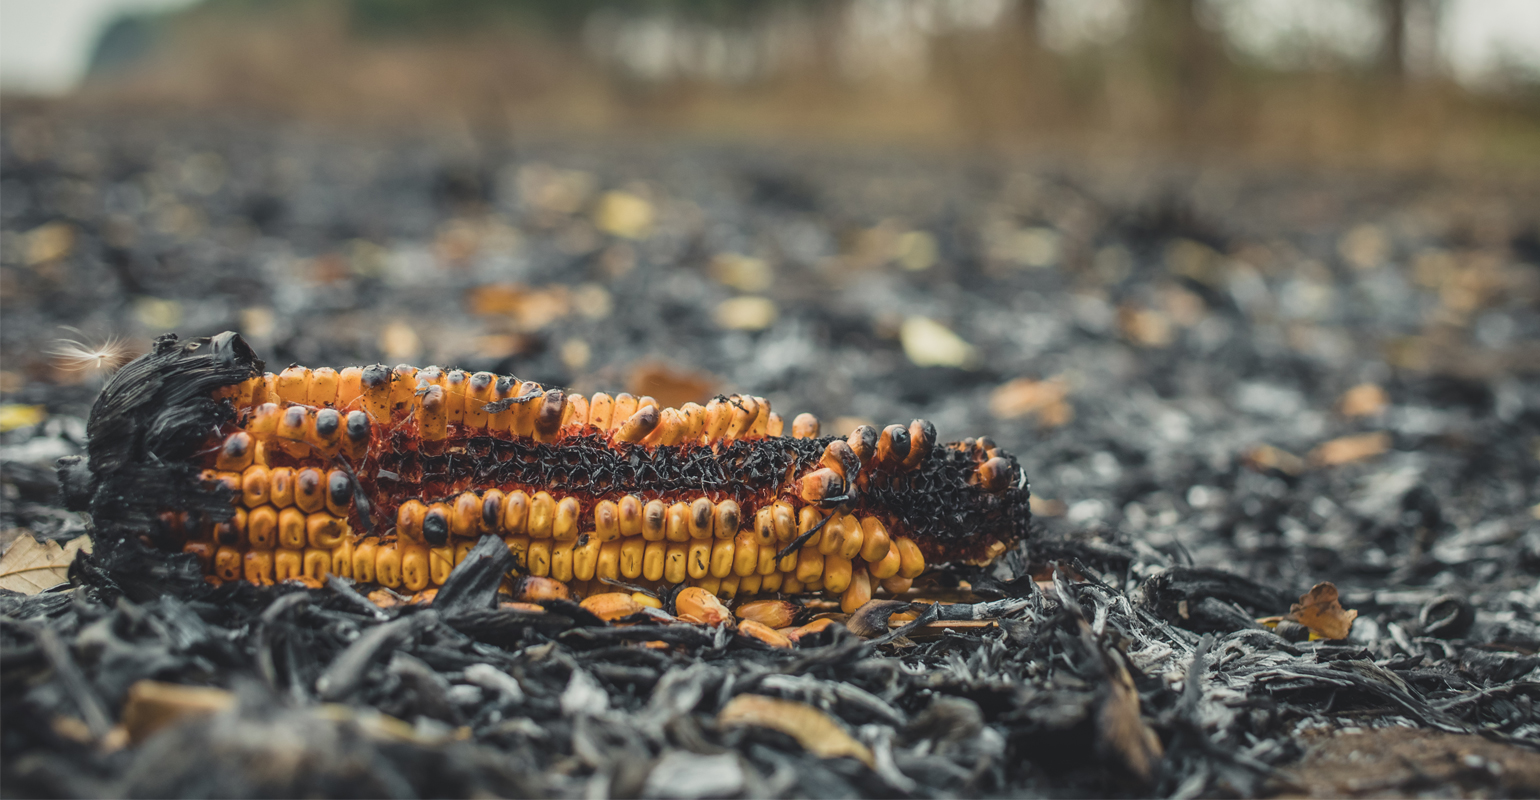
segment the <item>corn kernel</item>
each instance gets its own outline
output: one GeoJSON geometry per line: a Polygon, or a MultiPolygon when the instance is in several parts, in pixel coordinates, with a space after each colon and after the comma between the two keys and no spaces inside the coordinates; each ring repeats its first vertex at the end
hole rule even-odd
{"type": "Polygon", "coordinates": [[[628,580],[634,580],[641,576],[647,542],[638,536],[623,538],[620,543],[619,564],[619,570],[622,577],[628,580]]]}
{"type": "Polygon", "coordinates": [[[379,545],[376,550],[375,573],[375,580],[383,586],[394,589],[402,586],[402,555],[401,551],[404,546],[399,543],[392,542],[379,545]]]}
{"type": "Polygon", "coordinates": [[[569,541],[577,539],[579,518],[581,508],[577,498],[568,496],[556,504],[552,527],[552,536],[559,541],[569,541]]]}
{"type": "Polygon", "coordinates": [[[573,572],[575,579],[585,581],[593,579],[597,571],[602,543],[592,536],[584,537],[583,544],[573,547],[573,572]]]}
{"type": "Polygon", "coordinates": [[[642,576],[649,581],[658,581],[663,579],[665,562],[668,546],[664,541],[647,541],[644,549],[642,576]]]}
{"type": "Polygon", "coordinates": [[[402,587],[411,592],[420,592],[430,585],[432,574],[429,548],[423,545],[409,544],[402,547],[400,565],[402,587]]]}
{"type": "Polygon", "coordinates": [[[620,525],[620,510],[615,502],[608,500],[600,500],[594,507],[595,535],[600,542],[608,542],[620,538],[621,534],[620,525]]]}

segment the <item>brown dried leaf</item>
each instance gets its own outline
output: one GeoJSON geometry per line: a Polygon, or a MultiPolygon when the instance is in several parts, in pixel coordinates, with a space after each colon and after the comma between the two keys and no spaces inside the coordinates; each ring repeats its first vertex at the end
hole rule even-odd
{"type": "Polygon", "coordinates": [[[1342,414],[1349,417],[1371,416],[1380,413],[1389,403],[1389,397],[1383,388],[1373,383],[1363,383],[1353,387],[1343,394],[1339,402],[1339,408],[1342,414]]]}
{"type": "Polygon", "coordinates": [[[1375,432],[1341,437],[1325,442],[1312,451],[1310,458],[1312,462],[1328,466],[1340,465],[1366,459],[1384,452],[1391,446],[1391,435],[1387,432],[1375,432]]]}
{"type": "Polygon", "coordinates": [[[1292,605],[1289,613],[1285,618],[1306,626],[1313,634],[1326,639],[1339,640],[1347,637],[1358,614],[1357,610],[1346,610],[1340,604],[1337,588],[1330,582],[1323,582],[1315,586],[1300,598],[1300,602],[1292,605]]]}
{"type": "Polygon", "coordinates": [[[991,414],[1000,419],[1013,419],[1034,414],[1042,424],[1048,427],[1055,427],[1066,423],[1073,418],[1073,408],[1065,401],[1069,390],[1068,383],[1061,377],[1040,381],[1027,378],[1018,378],[1001,385],[990,394],[989,402],[991,414]]]}
{"type": "Polygon", "coordinates": [[[67,581],[68,568],[79,551],[91,552],[91,540],[86,536],[79,536],[62,547],[55,541],[39,542],[28,533],[16,537],[15,542],[0,560],[0,588],[31,595],[67,581]]]}
{"type": "Polygon", "coordinates": [[[222,689],[165,683],[149,680],[140,680],[131,686],[123,709],[122,720],[132,742],[139,743],[160,730],[185,718],[212,714],[235,706],[235,695],[222,689]]]}
{"type": "Polygon", "coordinates": [[[853,757],[870,767],[874,767],[874,758],[870,750],[850,736],[840,724],[823,712],[806,704],[751,694],[742,694],[732,699],[717,716],[718,724],[723,727],[754,725],[773,729],[793,737],[808,752],[820,758],[853,757]]]}
{"type": "Polygon", "coordinates": [[[1152,778],[1156,764],[1163,756],[1163,749],[1159,738],[1142,719],[1138,691],[1129,673],[1117,661],[1109,660],[1109,693],[1097,717],[1102,750],[1116,756],[1133,775],[1146,782],[1152,778]]]}

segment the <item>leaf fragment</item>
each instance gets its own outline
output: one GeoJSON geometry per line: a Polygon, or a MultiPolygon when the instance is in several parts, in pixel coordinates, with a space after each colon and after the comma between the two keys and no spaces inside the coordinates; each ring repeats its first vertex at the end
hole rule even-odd
{"type": "Polygon", "coordinates": [[[91,552],[91,539],[87,536],[77,537],[61,547],[57,541],[38,542],[28,531],[17,537],[14,543],[0,560],[0,588],[32,595],[67,581],[69,567],[78,552],[91,552]]]}
{"type": "Polygon", "coordinates": [[[1340,604],[1338,590],[1332,582],[1322,582],[1300,597],[1299,602],[1292,605],[1289,613],[1282,617],[1270,617],[1259,619],[1259,623],[1274,629],[1280,621],[1287,620],[1296,622],[1309,628],[1312,639],[1338,640],[1347,638],[1351,630],[1352,624],[1358,615],[1358,611],[1344,609],[1340,604]]]}
{"type": "Polygon", "coordinates": [[[839,723],[820,710],[802,703],[752,694],[741,694],[730,700],[718,715],[718,724],[723,727],[750,725],[771,728],[793,737],[808,752],[820,758],[853,757],[869,767],[874,765],[873,755],[867,747],[850,736],[839,723]]]}

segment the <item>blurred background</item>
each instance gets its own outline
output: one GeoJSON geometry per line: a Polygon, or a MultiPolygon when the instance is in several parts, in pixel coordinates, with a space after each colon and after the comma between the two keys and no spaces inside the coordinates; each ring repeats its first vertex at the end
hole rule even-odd
{"type": "Polygon", "coordinates": [[[1540,26],[1535,0],[480,0],[5,0],[0,3],[0,377],[2,461],[40,464],[73,450],[105,365],[170,329],[189,336],[240,329],[274,368],[387,361],[496,370],[584,391],[633,390],[673,404],[733,390],[765,395],[784,416],[813,410],[831,433],[925,415],[948,441],[987,433],[1021,456],[1033,481],[1035,511],[1050,527],[1136,532],[1155,545],[1253,572],[1385,576],[1427,555],[1429,528],[1472,536],[1461,580],[1514,574],[1499,551],[1529,531],[1540,564],[1540,26]]]}

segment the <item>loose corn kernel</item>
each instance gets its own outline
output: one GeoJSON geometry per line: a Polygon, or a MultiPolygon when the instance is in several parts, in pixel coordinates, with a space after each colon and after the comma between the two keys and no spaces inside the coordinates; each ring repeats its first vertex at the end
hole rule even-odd
{"type": "Polygon", "coordinates": [[[686,621],[713,626],[719,625],[732,620],[731,613],[714,594],[698,586],[690,586],[681,590],[675,597],[675,607],[678,617],[686,621]]]}
{"type": "Polygon", "coordinates": [[[576,539],[578,531],[579,516],[581,512],[580,504],[576,498],[568,496],[557,503],[552,525],[552,536],[559,541],[570,541],[576,539]]]}
{"type": "Polygon", "coordinates": [[[802,607],[788,601],[767,599],[745,603],[737,607],[734,613],[741,620],[750,620],[774,628],[781,628],[791,626],[802,607]]]}
{"type": "Polygon", "coordinates": [[[795,643],[800,641],[804,637],[818,633],[833,625],[840,623],[832,618],[824,617],[810,621],[804,625],[784,632],[788,639],[795,643]]]}
{"type": "Polygon", "coordinates": [[[507,495],[503,503],[502,524],[503,531],[508,534],[522,535],[528,532],[527,521],[531,503],[529,496],[523,490],[515,490],[507,495]]]}
{"type": "Polygon", "coordinates": [[[518,600],[532,602],[544,600],[565,600],[571,598],[571,592],[566,584],[548,578],[535,576],[522,576],[515,581],[513,596],[518,600]]]}
{"type": "Polygon", "coordinates": [[[635,592],[631,594],[632,599],[641,606],[649,608],[661,609],[663,605],[659,598],[640,592],[635,592]]]}
{"type": "Polygon", "coordinates": [[[590,596],[581,601],[580,606],[604,621],[611,621],[623,618],[634,614],[641,613],[643,606],[635,600],[631,594],[615,592],[607,592],[590,596]]]}
{"type": "Polygon", "coordinates": [[[794,646],[792,641],[788,636],[754,620],[747,620],[739,625],[738,630],[740,634],[753,638],[774,647],[790,649],[794,646]]]}

